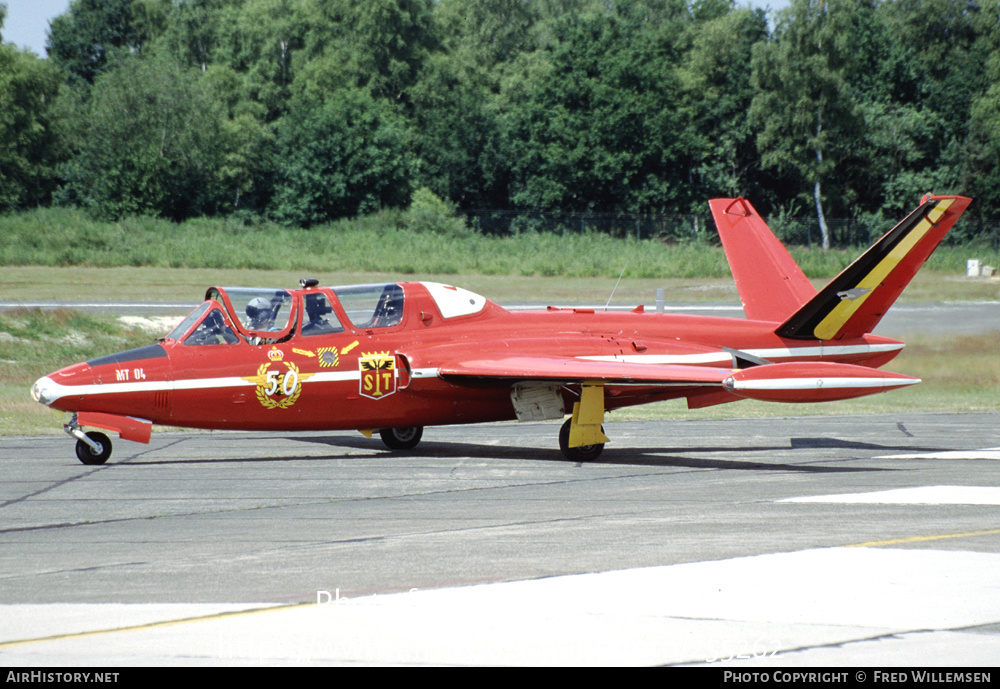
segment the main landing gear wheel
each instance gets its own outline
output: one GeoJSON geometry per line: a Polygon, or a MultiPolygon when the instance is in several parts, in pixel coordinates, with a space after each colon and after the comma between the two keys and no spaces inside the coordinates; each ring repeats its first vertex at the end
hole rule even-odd
{"type": "Polygon", "coordinates": [[[569,442],[571,419],[567,419],[562,426],[559,433],[559,438],[560,450],[567,459],[580,462],[591,461],[597,458],[602,452],[604,448],[604,443],[574,447],[569,447],[569,442]]]}
{"type": "Polygon", "coordinates": [[[101,432],[86,432],[86,436],[100,447],[100,451],[96,451],[82,440],[78,440],[76,446],[76,453],[79,460],[86,465],[104,465],[112,453],[112,444],[110,438],[101,432]]]}
{"type": "Polygon", "coordinates": [[[412,427],[401,427],[380,429],[379,433],[382,440],[390,449],[397,450],[407,450],[411,449],[417,445],[421,439],[423,430],[423,426],[414,426],[412,427]]]}

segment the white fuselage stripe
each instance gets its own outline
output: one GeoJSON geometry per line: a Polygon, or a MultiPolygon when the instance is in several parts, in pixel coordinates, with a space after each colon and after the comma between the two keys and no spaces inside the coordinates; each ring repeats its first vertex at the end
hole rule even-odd
{"type": "MultiPolygon", "coordinates": [[[[196,378],[160,381],[144,381],[63,385],[46,376],[46,398],[50,403],[66,396],[110,395],[126,393],[217,389],[255,386],[253,382],[237,376],[209,378],[196,378]]],[[[827,358],[850,355],[890,352],[902,349],[904,344],[837,345],[816,345],[788,348],[768,348],[739,350],[747,354],[771,361],[809,357],[827,358]]],[[[662,364],[683,364],[694,365],[732,363],[732,355],[725,351],[676,355],[662,354],[599,355],[575,357],[581,360],[657,365],[662,364]]],[[[836,378],[824,379],[808,378],[809,384],[797,379],[782,379],[775,381],[751,381],[739,383],[742,389],[814,389],[818,380],[831,381],[821,384],[828,387],[877,387],[887,385],[905,385],[914,382],[882,379],[836,378]],[[751,383],[758,387],[748,387],[751,383]]],[[[360,370],[317,371],[301,383],[306,384],[360,380],[360,370]]],[[[435,377],[439,374],[437,368],[421,368],[411,370],[410,375],[413,379],[435,377]]]]}
{"type": "MultiPolygon", "coordinates": [[[[205,390],[253,386],[257,384],[241,377],[198,378],[171,380],[122,382],[108,383],[91,383],[79,385],[64,385],[56,382],[49,377],[44,377],[46,397],[51,402],[67,396],[111,395],[131,393],[196,390],[205,390]]],[[[322,371],[315,373],[301,381],[304,386],[316,383],[352,381],[360,380],[360,370],[345,370],[341,371],[322,371]]],[[[437,369],[426,368],[413,370],[411,374],[415,378],[437,377],[437,369]]]]}

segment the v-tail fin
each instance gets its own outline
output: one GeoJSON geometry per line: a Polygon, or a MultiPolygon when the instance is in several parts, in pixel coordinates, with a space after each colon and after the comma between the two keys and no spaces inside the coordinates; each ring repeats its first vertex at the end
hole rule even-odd
{"type": "Polygon", "coordinates": [[[775,332],[782,337],[797,339],[833,340],[858,337],[871,332],[971,202],[969,198],[958,196],[926,196],[919,207],[880,239],[784,322],[775,332]]]}
{"type": "Polygon", "coordinates": [[[743,198],[730,199],[712,199],[709,203],[743,306],[747,319],[782,322],[816,294],[816,290],[784,247],[749,203],[743,198]]]}

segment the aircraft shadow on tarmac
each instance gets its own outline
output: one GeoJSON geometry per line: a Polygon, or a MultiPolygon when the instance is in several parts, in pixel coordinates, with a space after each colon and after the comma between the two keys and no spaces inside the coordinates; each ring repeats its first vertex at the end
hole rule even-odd
{"type": "MultiPolygon", "coordinates": [[[[759,446],[748,447],[720,446],[645,449],[635,448],[606,448],[600,457],[585,464],[597,464],[751,470],[792,471],[811,473],[883,471],[875,468],[825,466],[744,460],[729,460],[714,458],[699,459],[688,456],[693,453],[731,453],[745,455],[753,453],[790,451],[801,448],[863,450],[876,453],[891,452],[938,452],[941,448],[915,448],[911,446],[884,445],[826,438],[792,438],[789,445],[759,446]]],[[[580,464],[566,458],[557,450],[544,450],[512,446],[491,446],[478,444],[434,441],[424,441],[418,451],[399,452],[386,450],[384,455],[406,457],[469,457],[485,459],[517,459],[533,461],[551,461],[580,464]]],[[[319,437],[296,437],[295,441],[363,449],[371,449],[371,441],[353,438],[323,436],[319,437]]],[[[841,461],[865,457],[839,458],[813,461],[841,461]]]]}
{"type": "MultiPolygon", "coordinates": [[[[814,438],[790,438],[789,443],[764,446],[732,446],[728,445],[651,448],[609,447],[596,459],[585,463],[597,465],[625,465],[674,468],[719,469],[754,471],[788,471],[806,473],[831,473],[885,471],[886,468],[830,466],[834,463],[866,458],[869,453],[875,454],[899,452],[938,452],[943,448],[879,444],[818,437],[814,438]],[[763,461],[752,458],[763,453],[785,452],[810,449],[859,450],[863,454],[837,457],[803,459],[810,463],[790,463],[786,461],[763,461]],[[699,458],[691,455],[722,453],[736,455],[742,459],[727,459],[716,457],[699,458]]],[[[277,454],[253,457],[218,457],[163,459],[145,459],[140,455],[105,466],[144,466],[148,465],[250,463],[346,460],[364,462],[378,457],[419,458],[462,458],[539,461],[580,464],[564,457],[559,450],[443,441],[424,441],[418,450],[402,451],[388,450],[373,440],[343,436],[294,436],[282,438],[296,442],[324,445],[349,451],[321,455],[277,454]],[[358,454],[349,450],[369,451],[373,454],[358,454]]]]}

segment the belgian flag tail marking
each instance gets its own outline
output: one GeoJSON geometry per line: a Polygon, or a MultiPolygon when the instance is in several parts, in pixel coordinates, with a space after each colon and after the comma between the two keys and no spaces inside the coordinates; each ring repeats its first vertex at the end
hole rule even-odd
{"type": "Polygon", "coordinates": [[[919,207],[880,239],[778,327],[775,332],[780,336],[793,339],[830,340],[859,337],[871,332],[971,202],[969,198],[958,196],[926,196],[919,207]]]}

